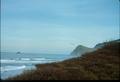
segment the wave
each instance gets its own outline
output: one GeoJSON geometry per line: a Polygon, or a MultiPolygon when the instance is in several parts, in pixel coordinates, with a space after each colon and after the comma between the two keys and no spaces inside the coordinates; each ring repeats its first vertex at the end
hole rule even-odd
{"type": "Polygon", "coordinates": [[[30,60],[34,60],[39,61],[39,60],[44,61],[48,59],[44,58],[33,58],[30,60]]]}
{"type": "Polygon", "coordinates": [[[21,58],[20,60],[26,61],[30,61],[32,59],[28,58],[21,58]]]}
{"type": "Polygon", "coordinates": [[[11,63],[9,62],[15,62],[17,60],[9,59],[1,59],[0,62],[2,63],[7,62],[11,63]]]}
{"type": "Polygon", "coordinates": [[[32,60],[48,60],[45,58],[40,57],[42,58],[32,58],[24,57],[26,58],[22,57],[24,58],[16,58],[12,59],[14,58],[6,59],[0,59],[3,61],[10,61],[23,60],[29,61],[32,60]]]}
{"type": "Polygon", "coordinates": [[[40,58],[19,58],[15,59],[1,59],[0,62],[3,64],[8,64],[6,63],[10,64],[9,63],[13,64],[18,63],[27,63],[25,64],[34,63],[32,64],[36,63],[34,64],[39,63],[47,63],[56,61],[52,59],[40,58]]]}
{"type": "Polygon", "coordinates": [[[17,70],[26,68],[26,66],[24,65],[20,66],[8,66],[0,67],[1,71],[2,72],[14,70],[17,70]]]}

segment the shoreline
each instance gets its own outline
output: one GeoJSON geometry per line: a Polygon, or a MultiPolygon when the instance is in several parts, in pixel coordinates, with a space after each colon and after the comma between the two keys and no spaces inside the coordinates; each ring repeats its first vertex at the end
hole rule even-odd
{"type": "MultiPolygon", "coordinates": [[[[23,69],[9,70],[3,72],[8,72],[9,73],[9,75],[1,77],[1,80],[5,80],[9,78],[15,77],[24,73],[24,72],[32,70],[32,71],[38,68],[36,66],[39,64],[46,64],[55,63],[62,62],[62,61],[70,59],[72,57],[68,58],[70,57],[67,58],[62,60],[54,61],[48,61],[50,62],[45,61],[48,63],[44,63],[32,64],[29,66],[24,65],[27,66],[23,69]],[[10,72],[11,74],[13,75],[10,75],[10,72]],[[14,74],[12,74],[13,72],[14,74]],[[16,72],[14,72],[14,71],[15,71],[16,72]],[[17,74],[17,72],[18,72],[18,73],[17,74]],[[12,72],[11,72],[11,71],[12,71],[12,72]]],[[[20,67],[23,66],[22,64],[20,67]]],[[[17,67],[16,64],[15,66],[17,67]]],[[[70,56],[69,54],[68,56],[70,56]]],[[[38,60],[37,62],[39,62],[38,60]]],[[[15,63],[17,63],[16,61],[15,63]]],[[[14,67],[14,65],[12,66],[14,67]]],[[[18,67],[19,69],[19,66],[18,67]]],[[[14,69],[15,69],[16,68],[14,68],[14,69]]],[[[1,74],[2,74],[2,73],[1,72],[1,74]]]]}

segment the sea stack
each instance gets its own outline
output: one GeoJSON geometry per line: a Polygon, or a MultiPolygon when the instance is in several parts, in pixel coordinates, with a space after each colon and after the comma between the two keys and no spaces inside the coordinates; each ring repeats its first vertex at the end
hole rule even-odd
{"type": "Polygon", "coordinates": [[[20,52],[15,53],[19,55],[22,53],[20,52]]]}

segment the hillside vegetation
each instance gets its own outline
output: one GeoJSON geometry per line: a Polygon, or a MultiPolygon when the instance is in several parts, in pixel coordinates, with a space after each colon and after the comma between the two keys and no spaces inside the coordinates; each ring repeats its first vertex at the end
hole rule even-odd
{"type": "Polygon", "coordinates": [[[75,58],[67,60],[57,63],[44,64],[40,64],[36,65],[37,69],[36,70],[32,70],[24,72],[22,75],[18,75],[18,76],[12,78],[8,78],[8,80],[119,80],[120,76],[119,77],[120,73],[120,54],[119,50],[120,42],[109,42],[108,44],[101,48],[93,52],[88,53],[84,54],[80,57],[75,58]]]}

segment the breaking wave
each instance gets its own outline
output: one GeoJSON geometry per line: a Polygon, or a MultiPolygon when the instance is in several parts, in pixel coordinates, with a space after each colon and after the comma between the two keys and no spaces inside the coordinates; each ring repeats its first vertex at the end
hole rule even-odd
{"type": "Polygon", "coordinates": [[[26,68],[26,66],[24,65],[20,66],[6,66],[0,67],[1,71],[2,72],[14,70],[17,70],[26,68]]]}

